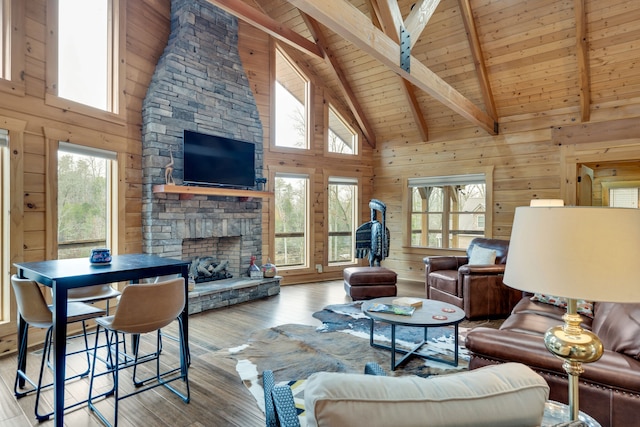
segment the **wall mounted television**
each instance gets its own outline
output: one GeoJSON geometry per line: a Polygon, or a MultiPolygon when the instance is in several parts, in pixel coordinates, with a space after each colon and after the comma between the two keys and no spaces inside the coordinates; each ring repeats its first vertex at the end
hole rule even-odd
{"type": "Polygon", "coordinates": [[[183,144],[184,148],[184,185],[195,185],[249,189],[254,189],[256,184],[255,165],[255,144],[229,138],[184,130],[183,144]]]}

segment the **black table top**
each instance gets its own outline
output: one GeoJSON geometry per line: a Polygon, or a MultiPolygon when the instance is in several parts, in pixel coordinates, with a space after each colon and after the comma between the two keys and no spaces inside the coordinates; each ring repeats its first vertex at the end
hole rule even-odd
{"type": "Polygon", "coordinates": [[[19,274],[48,286],[52,286],[54,281],[57,284],[64,284],[69,287],[84,286],[126,280],[131,280],[179,272],[184,268],[188,268],[189,262],[170,258],[165,258],[148,254],[125,254],[123,255],[113,255],[111,263],[96,265],[90,263],[89,257],[81,258],[15,263],[19,274]]]}

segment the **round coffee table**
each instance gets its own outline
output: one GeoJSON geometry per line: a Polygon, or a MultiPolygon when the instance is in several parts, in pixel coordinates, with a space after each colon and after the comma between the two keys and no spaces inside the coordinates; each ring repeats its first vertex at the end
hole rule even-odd
{"type": "Polygon", "coordinates": [[[377,348],[391,350],[391,370],[394,370],[413,355],[455,366],[458,366],[458,325],[465,317],[465,312],[454,305],[434,300],[422,299],[422,306],[417,308],[411,316],[400,315],[369,311],[372,305],[376,303],[385,304],[391,304],[396,297],[385,297],[365,301],[362,305],[362,312],[371,319],[370,340],[370,345],[377,348]],[[454,326],[454,357],[453,361],[418,352],[421,347],[428,342],[428,328],[444,326],[454,326]],[[395,334],[395,329],[397,325],[424,328],[424,339],[411,349],[397,348],[395,334]],[[391,325],[391,346],[374,342],[374,329],[375,321],[383,322],[391,325]],[[401,360],[396,363],[396,352],[404,354],[401,360]]]}

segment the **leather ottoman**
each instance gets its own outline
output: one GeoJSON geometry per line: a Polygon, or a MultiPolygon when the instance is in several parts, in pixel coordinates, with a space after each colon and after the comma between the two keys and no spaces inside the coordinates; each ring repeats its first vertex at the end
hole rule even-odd
{"type": "Polygon", "coordinates": [[[393,271],[383,267],[350,267],[344,269],[343,274],[345,292],[354,300],[363,300],[382,297],[397,296],[397,291],[396,283],[397,281],[397,274],[393,271]]]}

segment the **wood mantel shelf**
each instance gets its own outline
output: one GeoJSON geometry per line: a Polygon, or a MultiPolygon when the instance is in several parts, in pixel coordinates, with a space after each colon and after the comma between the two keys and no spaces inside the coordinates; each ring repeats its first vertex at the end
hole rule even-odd
{"type": "Polygon", "coordinates": [[[153,193],[168,193],[186,195],[197,195],[220,196],[238,197],[257,198],[268,198],[274,196],[271,192],[248,190],[212,187],[192,186],[183,186],[166,184],[153,185],[153,193]]]}

